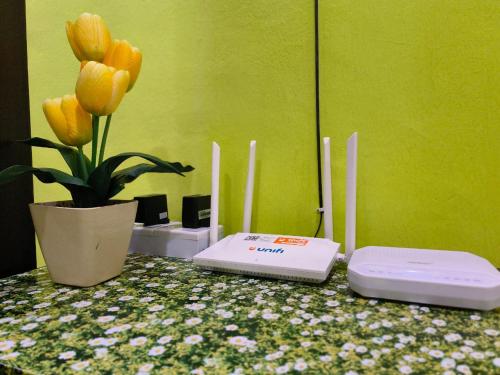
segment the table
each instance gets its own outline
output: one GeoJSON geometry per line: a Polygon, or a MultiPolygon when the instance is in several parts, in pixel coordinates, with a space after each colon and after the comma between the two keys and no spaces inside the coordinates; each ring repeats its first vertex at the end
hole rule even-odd
{"type": "Polygon", "coordinates": [[[127,260],[123,275],[93,288],[72,288],[52,283],[45,268],[0,280],[0,372],[48,374],[64,373],[133,374],[161,373],[169,374],[196,373],[284,373],[288,372],[353,374],[358,373],[500,373],[500,311],[484,312],[450,309],[361,298],[348,289],[345,264],[337,264],[330,279],[325,284],[317,285],[254,278],[245,276],[213,273],[197,269],[189,260],[132,255],[127,260]]]}

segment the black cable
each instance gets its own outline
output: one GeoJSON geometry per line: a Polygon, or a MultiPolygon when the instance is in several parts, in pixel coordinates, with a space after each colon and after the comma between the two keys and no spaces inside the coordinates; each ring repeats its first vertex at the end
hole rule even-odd
{"type": "Polygon", "coordinates": [[[316,238],[320,230],[322,222],[323,214],[324,213],[320,213],[320,218],[318,226],[316,231],[314,235],[315,239],[316,238]]]}
{"type": "MultiPolygon", "coordinates": [[[[314,34],[315,40],[315,100],[316,122],[316,149],[317,163],[318,185],[319,208],[323,209],[322,177],[321,166],[321,144],[320,121],[320,93],[319,70],[319,16],[318,18],[319,10],[319,0],[314,0],[314,26],[315,30],[314,34]]],[[[323,213],[324,212],[320,211],[320,220],[314,237],[316,237],[319,232],[322,223],[323,213]]]]}

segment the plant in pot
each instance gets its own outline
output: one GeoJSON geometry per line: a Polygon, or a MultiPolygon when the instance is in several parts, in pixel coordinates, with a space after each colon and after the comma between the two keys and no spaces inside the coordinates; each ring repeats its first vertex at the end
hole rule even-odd
{"type": "Polygon", "coordinates": [[[145,173],[175,173],[181,175],[194,169],[177,162],[168,162],[144,153],[126,152],[104,159],[106,144],[112,116],[124,96],[134,85],[141,67],[142,53],[125,40],[112,40],[108,29],[100,16],[83,13],[74,23],[67,22],[66,33],[73,52],[80,62],[80,70],[76,85],[75,94],[43,101],[43,111],[50,126],[62,144],[36,137],[21,141],[30,146],[54,149],[60,153],[69,168],[70,173],[51,168],[36,168],[31,166],[13,165],[0,172],[0,184],[5,184],[22,175],[31,173],[44,183],[59,183],[70,192],[73,201],[65,201],[31,204],[30,209],[39,243],[50,275],[54,282],[83,287],[94,285],[119,275],[123,268],[132,232],[137,206],[137,201],[115,201],[110,199],[124,189],[125,185],[145,173]],[[121,164],[133,157],[144,159],[146,162],[120,169],[121,164]],[[91,159],[84,154],[83,146],[91,142],[91,159]],[[99,132],[99,119],[105,116],[106,120],[101,136],[99,132]]]}

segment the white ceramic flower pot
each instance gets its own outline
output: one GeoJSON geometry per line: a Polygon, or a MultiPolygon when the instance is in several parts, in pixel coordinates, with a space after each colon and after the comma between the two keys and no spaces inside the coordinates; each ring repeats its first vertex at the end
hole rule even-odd
{"type": "Polygon", "coordinates": [[[137,207],[137,201],[117,201],[107,206],[92,208],[73,208],[70,201],[29,204],[36,233],[50,276],[54,282],[69,285],[86,287],[95,285],[119,275],[122,271],[131,238],[137,207]]]}

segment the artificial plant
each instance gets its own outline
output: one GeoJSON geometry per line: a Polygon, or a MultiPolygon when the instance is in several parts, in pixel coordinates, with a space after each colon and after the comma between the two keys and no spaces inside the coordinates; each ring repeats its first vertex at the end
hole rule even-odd
{"type": "Polygon", "coordinates": [[[80,70],[74,94],[52,99],[46,99],[43,103],[43,111],[50,126],[62,144],[36,137],[21,141],[30,146],[55,149],[62,155],[72,174],[51,168],[38,168],[21,165],[13,165],[0,172],[0,184],[5,184],[22,175],[30,173],[34,175],[43,183],[58,183],[65,187],[71,194],[75,207],[82,208],[103,206],[107,204],[111,198],[124,189],[125,184],[133,181],[142,174],[150,172],[183,174],[194,169],[190,166],[184,166],[178,162],[168,162],[147,154],[134,152],[121,153],[104,160],[105,150],[112,117],[125,94],[132,89],[140,71],[142,60],[142,53],[125,40],[112,40],[109,31],[101,16],[84,13],[73,23],[68,21],[66,25],[67,37],[74,54],[80,62],[80,70]],[[133,157],[140,157],[148,162],[117,170],[122,163],[133,157]],[[91,143],[91,159],[85,155],[83,148],[87,143],[91,143]],[[106,117],[105,126],[101,136],[99,136],[100,117],[106,117]]]}

